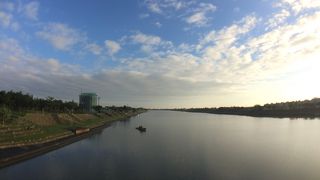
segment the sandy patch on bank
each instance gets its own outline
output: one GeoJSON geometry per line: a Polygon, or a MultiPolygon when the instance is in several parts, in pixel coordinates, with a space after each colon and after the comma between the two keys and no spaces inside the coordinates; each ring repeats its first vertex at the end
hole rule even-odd
{"type": "Polygon", "coordinates": [[[53,118],[51,114],[47,113],[27,113],[24,118],[29,121],[30,121],[35,124],[37,125],[44,126],[48,126],[56,124],[56,122],[54,118],[53,118]]]}
{"type": "Polygon", "coordinates": [[[75,116],[81,121],[90,120],[88,119],[93,119],[97,118],[95,115],[91,114],[74,114],[74,116],[75,116]]]}
{"type": "Polygon", "coordinates": [[[75,118],[73,118],[69,115],[65,113],[61,113],[57,114],[57,115],[59,119],[59,121],[64,123],[69,122],[69,123],[72,122],[77,122],[73,119],[75,118]]]}

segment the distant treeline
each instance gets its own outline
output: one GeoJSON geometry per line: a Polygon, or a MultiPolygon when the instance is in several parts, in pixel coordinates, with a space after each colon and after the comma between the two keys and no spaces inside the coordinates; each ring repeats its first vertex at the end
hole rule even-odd
{"type": "Polygon", "coordinates": [[[320,98],[315,98],[311,100],[297,101],[277,103],[274,103],[262,105],[256,105],[252,107],[230,107],[208,108],[200,108],[180,109],[173,109],[179,111],[196,112],[200,112],[218,114],[245,115],[259,117],[307,117],[311,118],[320,116],[320,98]]]}
{"type": "MultiPolygon", "coordinates": [[[[77,103],[73,101],[64,101],[56,99],[52,97],[42,98],[36,98],[29,94],[25,94],[21,92],[7,91],[0,91],[0,120],[4,126],[5,122],[10,122],[16,119],[20,116],[24,116],[26,112],[32,112],[37,111],[53,113],[89,113],[82,109],[81,109],[77,103]]],[[[100,106],[94,106],[95,113],[103,113],[108,114],[119,113],[123,113],[127,114],[128,113],[137,112],[143,110],[143,108],[134,108],[127,106],[122,106],[118,107],[114,106],[108,106],[104,107],[100,106]]]]}
{"type": "Polygon", "coordinates": [[[93,109],[96,111],[94,112],[103,113],[109,113],[113,112],[112,113],[116,112],[118,113],[133,112],[137,111],[144,110],[144,108],[134,108],[129,106],[123,105],[125,106],[107,106],[103,107],[99,105],[98,106],[94,106],[93,109]]]}
{"type": "MultiPolygon", "coordinates": [[[[27,93],[22,93],[21,91],[17,92],[11,91],[0,91],[0,108],[4,107],[12,111],[34,111],[57,112],[55,113],[64,112],[82,112],[82,110],[76,102],[72,101],[64,101],[53,98],[55,97],[40,98],[36,98],[31,95],[27,93]]],[[[143,108],[135,108],[124,105],[125,106],[107,106],[103,107],[101,106],[97,106],[93,107],[96,112],[100,112],[108,110],[115,112],[125,112],[139,110],[143,108]]]]}
{"type": "Polygon", "coordinates": [[[44,99],[42,98],[36,98],[29,94],[25,94],[20,91],[21,92],[7,91],[0,91],[0,106],[4,106],[14,111],[22,111],[33,110],[38,111],[57,112],[61,112],[79,110],[78,104],[72,101],[64,101],[56,99],[52,97],[48,97],[44,99]]]}

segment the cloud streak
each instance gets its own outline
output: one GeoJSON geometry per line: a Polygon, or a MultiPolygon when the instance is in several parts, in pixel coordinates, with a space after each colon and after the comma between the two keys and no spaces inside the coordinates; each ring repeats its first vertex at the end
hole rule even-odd
{"type": "Polygon", "coordinates": [[[24,5],[23,4],[22,11],[24,13],[25,17],[30,19],[33,20],[38,20],[38,10],[40,6],[39,2],[35,1],[33,1],[28,3],[24,5]]]}
{"type": "Polygon", "coordinates": [[[208,3],[200,3],[198,7],[194,10],[193,11],[192,15],[188,16],[185,21],[190,24],[192,24],[198,26],[203,26],[207,25],[210,19],[207,15],[208,13],[213,12],[218,8],[212,4],[208,3]]]}
{"type": "Polygon", "coordinates": [[[191,1],[169,0],[162,0],[158,1],[154,0],[146,0],[144,3],[145,5],[151,13],[156,13],[154,14],[162,15],[168,18],[172,18],[177,17],[188,24],[195,26],[200,27],[207,25],[210,22],[211,18],[208,14],[209,14],[213,12],[218,8],[216,6],[210,3],[206,3],[202,2],[199,3],[195,1],[191,1]]]}
{"type": "Polygon", "coordinates": [[[121,48],[120,44],[114,41],[110,40],[106,40],[105,43],[105,45],[108,51],[108,54],[111,56],[115,54],[116,53],[121,50],[121,48]]]}
{"type": "Polygon", "coordinates": [[[48,23],[40,32],[39,30],[36,34],[42,39],[49,42],[52,46],[59,50],[67,51],[73,49],[71,48],[81,42],[85,41],[84,37],[86,36],[81,32],[68,26],[68,25],[61,23],[48,23]]]}

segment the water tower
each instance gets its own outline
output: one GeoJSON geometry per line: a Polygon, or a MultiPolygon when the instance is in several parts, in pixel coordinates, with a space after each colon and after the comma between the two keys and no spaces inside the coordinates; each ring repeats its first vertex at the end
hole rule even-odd
{"type": "Polygon", "coordinates": [[[98,105],[97,104],[98,97],[96,93],[81,93],[79,96],[79,106],[83,111],[88,112],[93,112],[93,107],[98,105]]]}

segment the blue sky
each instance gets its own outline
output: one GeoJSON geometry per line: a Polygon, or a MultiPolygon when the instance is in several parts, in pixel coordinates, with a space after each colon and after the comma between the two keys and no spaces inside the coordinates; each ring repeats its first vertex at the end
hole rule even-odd
{"type": "Polygon", "coordinates": [[[0,1],[0,64],[0,89],[11,90],[19,90],[31,93],[39,97],[52,96],[67,100],[76,100],[80,91],[97,92],[102,98],[103,105],[115,104],[120,105],[124,104],[149,107],[190,107],[248,105],[312,98],[320,95],[320,85],[314,84],[319,73],[316,67],[320,65],[318,60],[320,47],[320,2],[316,0],[218,0],[214,1],[198,0],[187,1],[179,0],[131,0],[85,1],[75,0],[65,1],[61,0],[25,1],[0,1]]]}

